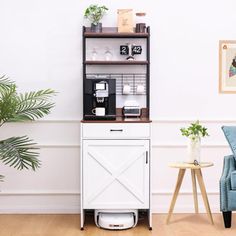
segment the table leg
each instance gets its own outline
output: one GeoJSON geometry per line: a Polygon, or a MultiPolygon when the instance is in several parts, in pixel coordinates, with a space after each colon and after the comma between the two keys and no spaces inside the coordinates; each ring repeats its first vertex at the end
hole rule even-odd
{"type": "Polygon", "coordinates": [[[172,199],[168,214],[166,222],[168,225],[171,215],[172,215],[176,200],[181,186],[183,179],[186,169],[180,169],[179,171],[178,178],[176,184],[174,193],[172,199]]]}
{"type": "Polygon", "coordinates": [[[196,169],[195,171],[198,181],[202,196],[206,210],[212,224],[214,224],[210,208],[208,199],[204,183],[202,175],[201,169],[196,169]]]}
{"type": "Polygon", "coordinates": [[[195,170],[193,169],[191,169],[192,185],[193,191],[194,203],[195,213],[198,213],[198,206],[197,191],[196,181],[195,170]]]}

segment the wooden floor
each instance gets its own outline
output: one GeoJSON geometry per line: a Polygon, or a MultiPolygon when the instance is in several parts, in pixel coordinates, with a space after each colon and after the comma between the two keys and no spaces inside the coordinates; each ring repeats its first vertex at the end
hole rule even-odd
{"type": "Polygon", "coordinates": [[[167,215],[165,214],[153,214],[153,230],[149,231],[145,223],[141,221],[135,228],[121,231],[112,231],[100,229],[94,226],[92,218],[87,224],[84,231],[81,231],[79,227],[79,215],[0,215],[0,236],[112,236],[110,235],[119,236],[144,236],[148,235],[163,236],[219,236],[231,236],[236,235],[236,214],[233,220],[231,229],[224,229],[221,214],[213,214],[215,225],[211,225],[206,214],[173,214],[169,224],[165,223],[167,215]]]}

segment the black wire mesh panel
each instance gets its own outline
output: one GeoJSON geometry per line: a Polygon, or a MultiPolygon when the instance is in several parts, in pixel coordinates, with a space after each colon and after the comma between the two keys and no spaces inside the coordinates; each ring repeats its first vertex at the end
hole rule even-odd
{"type": "Polygon", "coordinates": [[[118,73],[88,73],[90,74],[86,74],[86,78],[89,79],[102,79],[100,80],[107,79],[116,79],[116,94],[119,95],[146,95],[146,74],[125,73],[124,74],[118,73]]]}

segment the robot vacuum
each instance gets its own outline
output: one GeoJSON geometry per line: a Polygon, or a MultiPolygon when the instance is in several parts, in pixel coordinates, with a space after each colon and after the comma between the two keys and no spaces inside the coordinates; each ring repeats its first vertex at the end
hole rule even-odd
{"type": "Polygon", "coordinates": [[[132,228],[136,226],[138,219],[138,210],[95,210],[94,216],[95,220],[95,224],[99,227],[104,229],[115,230],[122,230],[132,228]]]}

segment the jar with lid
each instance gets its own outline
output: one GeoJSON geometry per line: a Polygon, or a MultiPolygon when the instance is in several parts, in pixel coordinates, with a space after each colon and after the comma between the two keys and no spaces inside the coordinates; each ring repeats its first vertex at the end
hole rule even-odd
{"type": "Polygon", "coordinates": [[[145,33],[146,31],[146,13],[144,12],[137,12],[136,15],[136,33],[145,33]]]}

